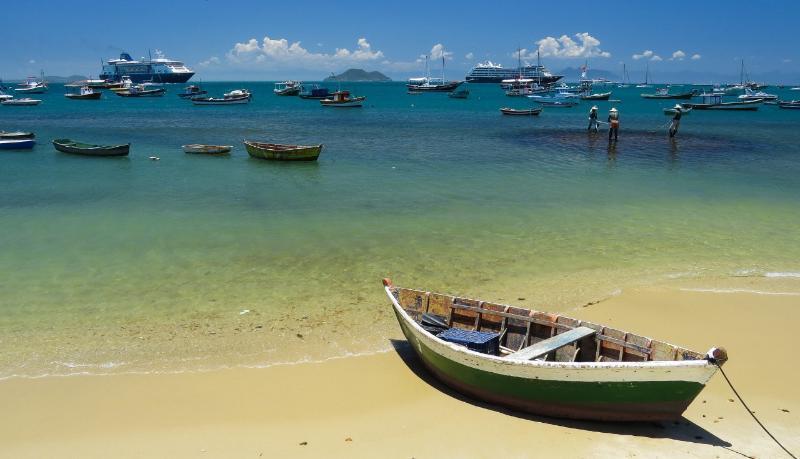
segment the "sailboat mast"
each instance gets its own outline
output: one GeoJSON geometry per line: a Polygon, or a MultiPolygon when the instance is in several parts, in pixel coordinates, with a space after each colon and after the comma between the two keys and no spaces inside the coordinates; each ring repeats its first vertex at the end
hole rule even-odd
{"type": "Polygon", "coordinates": [[[538,48],[537,49],[537,69],[538,81],[538,85],[541,86],[541,80],[542,70],[540,60],[540,52],[538,48]]]}
{"type": "Polygon", "coordinates": [[[441,80],[443,85],[445,80],[444,76],[445,60],[445,58],[444,53],[443,52],[442,59],[442,75],[441,80]]]}

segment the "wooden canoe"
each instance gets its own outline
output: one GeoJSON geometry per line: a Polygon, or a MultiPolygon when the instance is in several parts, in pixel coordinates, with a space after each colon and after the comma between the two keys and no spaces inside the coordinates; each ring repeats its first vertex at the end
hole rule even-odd
{"type": "Polygon", "coordinates": [[[214,145],[192,144],[182,146],[184,152],[190,154],[199,154],[220,155],[224,155],[229,154],[233,147],[234,146],[222,145],[214,145]]]}
{"type": "Polygon", "coordinates": [[[500,110],[503,115],[520,116],[538,116],[542,112],[542,108],[524,109],[502,108],[500,110]]]}
{"type": "Polygon", "coordinates": [[[245,140],[244,144],[249,155],[254,158],[271,160],[294,161],[315,161],[319,156],[323,148],[323,144],[306,146],[302,145],[291,145],[267,143],[257,142],[245,140]]]}
{"type": "Polygon", "coordinates": [[[89,156],[126,156],[129,154],[130,144],[118,145],[100,145],[80,143],[69,139],[57,139],[52,141],[55,149],[61,152],[89,156]]]}
{"type": "Polygon", "coordinates": [[[405,337],[426,368],[445,384],[473,398],[535,414],[563,418],[609,421],[653,421],[678,419],[728,357],[722,348],[713,348],[705,354],[602,325],[534,310],[418,290],[396,287],[388,279],[384,279],[384,287],[405,337]],[[453,333],[471,336],[464,346],[452,338],[453,333]]]}

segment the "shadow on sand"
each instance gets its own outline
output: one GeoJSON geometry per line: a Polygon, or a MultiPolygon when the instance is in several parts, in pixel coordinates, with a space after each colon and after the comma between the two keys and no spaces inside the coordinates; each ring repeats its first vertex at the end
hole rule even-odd
{"type": "Polygon", "coordinates": [[[449,396],[478,407],[518,418],[539,422],[558,425],[568,428],[613,434],[652,438],[665,438],[674,440],[720,447],[744,457],[750,457],[738,451],[731,449],[731,444],[685,418],[676,421],[666,422],[606,422],[584,421],[554,418],[530,414],[479,401],[468,397],[456,391],[445,385],[428,372],[413,350],[405,340],[390,340],[392,345],[399,356],[411,371],[426,383],[449,396]]]}

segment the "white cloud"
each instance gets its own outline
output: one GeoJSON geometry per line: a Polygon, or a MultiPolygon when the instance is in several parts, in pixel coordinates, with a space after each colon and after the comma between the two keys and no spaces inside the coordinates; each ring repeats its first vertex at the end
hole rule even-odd
{"type": "Polygon", "coordinates": [[[669,60],[676,60],[681,61],[685,58],[686,54],[682,50],[678,50],[674,52],[673,51],[671,59],[669,60]]]}
{"type": "Polygon", "coordinates": [[[30,59],[28,62],[28,64],[34,64],[37,62],[33,59],[30,59]]]}
{"type": "Polygon", "coordinates": [[[691,60],[699,60],[701,59],[701,55],[699,54],[694,54],[691,56],[691,60]]]}
{"type": "Polygon", "coordinates": [[[443,57],[448,60],[452,58],[452,52],[445,51],[444,46],[440,43],[433,46],[429,54],[431,59],[435,60],[443,58],[443,57]]]}
{"type": "Polygon", "coordinates": [[[364,38],[358,38],[357,47],[351,50],[346,48],[336,48],[333,53],[321,53],[311,52],[304,48],[299,41],[290,43],[286,38],[275,39],[265,36],[261,42],[253,38],[243,43],[236,43],[226,56],[229,62],[237,64],[261,64],[267,62],[284,66],[305,67],[332,67],[344,64],[371,61],[377,61],[385,57],[382,51],[372,49],[370,43],[364,38]]]}
{"type": "Polygon", "coordinates": [[[471,52],[470,52],[466,54],[465,57],[468,60],[470,60],[474,59],[474,54],[471,52]]]}
{"type": "Polygon", "coordinates": [[[208,66],[220,64],[220,60],[217,56],[213,56],[208,59],[204,61],[201,61],[198,65],[202,67],[208,67],[208,66]]]}
{"type": "Polygon", "coordinates": [[[523,59],[530,59],[535,58],[537,49],[543,57],[569,58],[610,57],[610,53],[600,49],[600,41],[586,32],[574,34],[577,41],[566,35],[563,35],[559,38],[548,36],[535,42],[538,46],[536,50],[530,51],[526,49],[521,50],[523,59]]]}
{"type": "Polygon", "coordinates": [[[646,50],[639,54],[633,54],[632,57],[635,61],[636,60],[644,59],[652,61],[661,61],[663,60],[660,56],[656,54],[651,50],[646,50]]]}

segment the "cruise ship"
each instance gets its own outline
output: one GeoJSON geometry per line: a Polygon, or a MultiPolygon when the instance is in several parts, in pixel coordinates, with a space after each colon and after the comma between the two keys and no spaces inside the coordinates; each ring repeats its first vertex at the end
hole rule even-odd
{"type": "Polygon", "coordinates": [[[159,52],[156,58],[135,60],[127,53],[121,53],[118,59],[111,59],[104,63],[99,78],[112,81],[120,81],[123,76],[128,76],[134,84],[146,81],[166,83],[186,83],[195,73],[182,62],[164,58],[159,52]]]}
{"type": "Polygon", "coordinates": [[[486,61],[475,66],[465,77],[466,81],[472,83],[499,83],[504,80],[517,78],[530,79],[535,81],[543,86],[551,85],[563,77],[560,75],[553,75],[548,69],[541,65],[525,65],[515,69],[509,68],[505,68],[501,65],[486,61]]]}

